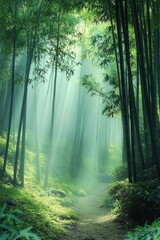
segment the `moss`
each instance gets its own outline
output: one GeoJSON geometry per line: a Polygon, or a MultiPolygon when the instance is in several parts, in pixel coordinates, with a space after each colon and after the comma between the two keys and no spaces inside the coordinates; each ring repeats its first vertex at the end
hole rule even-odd
{"type": "Polygon", "coordinates": [[[21,217],[24,223],[24,228],[31,226],[33,227],[33,231],[38,234],[41,238],[45,240],[52,239],[59,239],[58,236],[66,233],[65,226],[69,224],[74,219],[76,219],[76,215],[70,208],[66,207],[61,204],[60,198],[56,197],[49,197],[39,186],[31,185],[27,186],[23,189],[14,186],[14,187],[10,184],[5,184],[0,180],[0,204],[1,206],[9,200],[9,204],[13,202],[15,206],[9,206],[22,210],[24,214],[21,217]]]}
{"type": "MultiPolygon", "coordinates": [[[[47,192],[42,189],[42,184],[38,184],[36,180],[36,173],[34,165],[35,153],[28,149],[26,149],[25,179],[25,188],[23,189],[17,186],[12,185],[13,168],[14,150],[14,145],[10,143],[10,153],[7,165],[5,174],[0,170],[0,206],[3,206],[4,203],[8,203],[10,205],[8,207],[18,208],[24,213],[21,217],[25,225],[21,227],[24,228],[32,226],[33,228],[33,232],[37,233],[43,240],[56,239],[60,239],[59,236],[66,233],[66,226],[78,219],[77,216],[70,207],[74,204],[72,197],[75,193],[81,195],[85,195],[85,193],[82,189],[81,191],[79,186],[75,185],[71,182],[67,182],[62,179],[57,179],[49,176],[49,184],[48,189],[54,189],[64,193],[64,197],[59,196],[55,195],[49,196],[47,192]]],[[[6,135],[0,137],[0,168],[2,170],[3,162],[3,157],[5,144],[6,140],[5,141],[6,135]]],[[[40,153],[40,160],[42,164],[45,160],[45,155],[40,153]]],[[[44,175],[42,171],[41,177],[41,181],[44,182],[44,175]]]]}

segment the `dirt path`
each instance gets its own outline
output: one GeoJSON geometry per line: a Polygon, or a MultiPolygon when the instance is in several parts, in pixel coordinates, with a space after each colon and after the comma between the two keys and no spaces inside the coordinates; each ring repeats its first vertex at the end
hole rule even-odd
{"type": "Polygon", "coordinates": [[[114,217],[112,216],[110,211],[103,207],[101,207],[106,194],[106,190],[107,188],[106,184],[101,183],[99,184],[98,184],[94,190],[92,190],[90,194],[89,194],[85,197],[81,197],[77,198],[77,203],[74,209],[79,215],[79,220],[76,226],[70,229],[69,231],[69,235],[62,239],[65,240],[124,240],[126,232],[118,223],[114,222],[114,217]]]}

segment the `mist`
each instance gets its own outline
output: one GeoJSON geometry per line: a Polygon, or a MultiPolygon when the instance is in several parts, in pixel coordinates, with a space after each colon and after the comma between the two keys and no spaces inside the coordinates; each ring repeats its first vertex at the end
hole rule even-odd
{"type": "MultiPolygon", "coordinates": [[[[46,81],[42,83],[38,83],[33,86],[31,82],[29,86],[27,109],[27,130],[34,143],[34,152],[37,152],[37,158],[40,153],[44,153],[45,157],[50,159],[49,166],[49,174],[50,176],[62,179],[71,179],[74,181],[81,181],[85,182],[90,180],[94,178],[101,181],[111,181],[113,169],[122,163],[122,153],[123,143],[121,117],[110,118],[102,114],[103,107],[102,99],[98,96],[92,96],[84,86],[82,86],[81,81],[82,77],[86,74],[92,74],[98,81],[102,81],[102,71],[96,67],[87,59],[82,65],[76,67],[74,74],[69,81],[63,72],[58,71],[56,88],[55,105],[53,120],[53,128],[51,133],[52,111],[52,106],[54,87],[53,70],[49,69],[45,76],[46,81]]],[[[44,176],[47,161],[40,166],[41,172],[44,176]]]]}

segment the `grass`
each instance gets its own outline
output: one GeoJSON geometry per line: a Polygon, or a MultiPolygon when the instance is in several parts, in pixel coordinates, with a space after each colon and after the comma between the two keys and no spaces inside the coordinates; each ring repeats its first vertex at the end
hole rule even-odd
{"type": "MultiPolygon", "coordinates": [[[[73,204],[73,195],[85,195],[85,193],[78,185],[74,184],[68,180],[67,183],[63,179],[49,178],[49,183],[48,190],[52,190],[52,189],[61,191],[65,193],[65,197],[61,197],[57,195],[50,196],[47,192],[42,189],[42,184],[37,184],[36,178],[35,167],[35,153],[27,148],[26,149],[25,179],[25,186],[23,189],[17,186],[13,186],[11,183],[13,174],[13,169],[14,149],[14,145],[10,142],[9,157],[5,176],[0,169],[0,209],[5,203],[8,203],[7,209],[12,208],[19,209],[24,213],[20,217],[23,221],[22,229],[29,227],[33,227],[31,231],[35,233],[43,240],[49,240],[60,239],[62,235],[67,233],[67,228],[75,222],[78,218],[71,208],[73,204]]],[[[3,160],[3,156],[5,149],[6,135],[0,137],[0,168],[2,170],[3,160]]],[[[43,166],[45,159],[45,155],[40,153],[40,161],[43,166]]],[[[43,182],[44,174],[41,176],[43,182]]]]}
{"type": "MultiPolygon", "coordinates": [[[[39,186],[32,182],[33,183],[26,184],[24,189],[11,185],[10,182],[3,179],[4,181],[0,180],[0,207],[2,207],[5,203],[9,203],[8,207],[16,208],[20,209],[23,213],[21,217],[25,225],[21,227],[25,228],[31,226],[32,226],[32,232],[36,233],[41,239],[45,240],[52,239],[52,240],[57,239],[62,235],[67,233],[66,227],[74,222],[78,218],[71,208],[67,206],[72,204],[71,194],[63,199],[57,196],[48,196],[47,192],[45,191],[39,186]],[[14,206],[9,206],[13,204],[14,206]]],[[[68,185],[61,187],[64,189],[68,185]]]]}

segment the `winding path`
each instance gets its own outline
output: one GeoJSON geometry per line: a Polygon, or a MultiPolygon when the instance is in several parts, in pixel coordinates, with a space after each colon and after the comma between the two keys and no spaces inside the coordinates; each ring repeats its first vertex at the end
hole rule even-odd
{"type": "Polygon", "coordinates": [[[114,221],[114,217],[112,216],[110,211],[105,208],[101,206],[105,197],[107,189],[107,185],[103,183],[99,183],[86,197],[78,197],[77,199],[77,203],[74,209],[79,215],[79,220],[76,226],[75,226],[69,230],[69,234],[62,240],[124,240],[126,232],[118,223],[114,221]]]}

